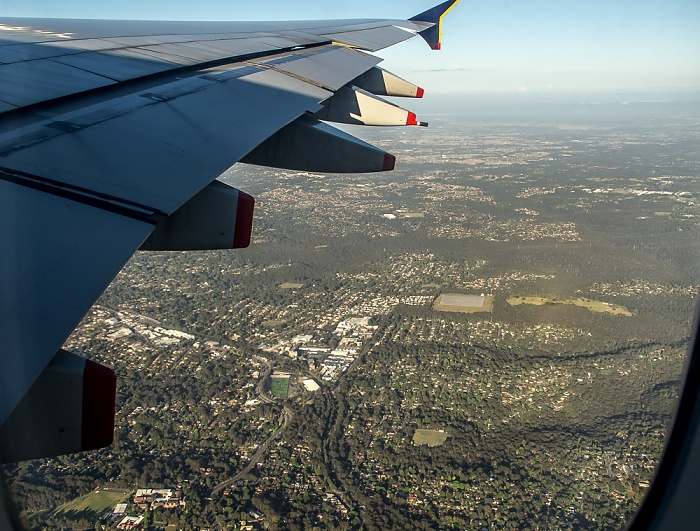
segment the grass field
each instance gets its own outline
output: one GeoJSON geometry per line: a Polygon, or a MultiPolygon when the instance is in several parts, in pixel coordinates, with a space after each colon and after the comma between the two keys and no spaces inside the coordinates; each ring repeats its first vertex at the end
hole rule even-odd
{"type": "Polygon", "coordinates": [[[285,324],[285,321],[281,320],[267,320],[269,321],[264,321],[260,324],[264,327],[271,328],[275,328],[281,326],[285,324]]]}
{"type": "Polygon", "coordinates": [[[90,519],[95,518],[102,514],[105,510],[113,508],[118,503],[126,501],[130,495],[131,491],[119,489],[112,489],[108,491],[97,491],[75,499],[53,510],[29,514],[24,515],[31,521],[35,517],[48,518],[54,517],[71,520],[90,519]]]}
{"type": "Polygon", "coordinates": [[[270,381],[270,391],[275,398],[287,398],[289,390],[289,377],[272,377],[270,381]]]}
{"type": "Polygon", "coordinates": [[[448,312],[468,313],[489,312],[493,309],[493,297],[489,296],[482,297],[473,295],[453,294],[447,293],[439,295],[434,304],[433,309],[437,311],[448,312]]]}
{"type": "Polygon", "coordinates": [[[281,289],[299,289],[303,287],[303,284],[299,283],[283,283],[278,287],[281,289]]]}
{"type": "Polygon", "coordinates": [[[78,498],[57,508],[55,512],[63,512],[76,511],[74,512],[90,511],[100,513],[106,509],[114,506],[128,496],[128,492],[118,491],[98,491],[78,498]]]}
{"type": "Polygon", "coordinates": [[[615,315],[632,316],[633,314],[627,309],[621,306],[615,305],[608,303],[581,298],[575,299],[560,300],[543,297],[514,297],[507,300],[508,304],[512,306],[523,304],[537,305],[552,304],[562,304],[573,305],[585,308],[593,312],[606,313],[615,315]]]}
{"type": "Polygon", "coordinates": [[[436,447],[444,444],[449,435],[447,432],[434,430],[422,429],[417,429],[413,437],[413,443],[416,445],[427,445],[430,447],[436,447]]]}

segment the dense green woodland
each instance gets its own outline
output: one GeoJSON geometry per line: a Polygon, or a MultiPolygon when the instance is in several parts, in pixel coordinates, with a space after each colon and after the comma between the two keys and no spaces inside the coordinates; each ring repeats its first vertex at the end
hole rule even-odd
{"type": "MultiPolygon", "coordinates": [[[[677,396],[700,279],[698,109],[681,114],[652,113],[636,122],[592,120],[585,128],[546,124],[436,120],[432,135],[418,135],[411,144],[398,132],[372,133],[384,147],[400,149],[403,163],[391,174],[312,176],[235,166],[224,179],[258,196],[254,244],[244,252],[138,253],[103,295],[66,346],[115,368],[119,377],[116,441],[108,450],[5,466],[7,478],[30,529],[97,529],[100,511],[64,511],[56,508],[101,486],[180,488],[186,500],[185,508],[147,512],[147,528],[190,529],[236,528],[244,521],[259,529],[620,529],[637,508],[662,451],[677,396]],[[349,370],[334,381],[322,380],[305,357],[292,358],[279,348],[300,334],[313,334],[313,345],[335,348],[342,339],[334,327],[344,318],[365,316],[376,328],[349,370]],[[493,311],[485,313],[443,313],[409,297],[432,299],[443,293],[488,294],[494,297],[493,311]],[[273,400],[268,391],[271,370],[293,374],[290,398],[273,400]],[[611,315],[566,303],[581,298],[622,306],[633,315],[611,315]],[[448,433],[444,444],[430,447],[412,443],[418,428],[448,433]],[[158,325],[196,336],[168,343],[143,331],[158,325]],[[547,297],[551,303],[510,305],[510,297],[547,297]],[[318,392],[307,392],[297,380],[312,377],[322,385],[318,392]],[[297,289],[280,289],[285,281],[302,285],[297,289]],[[395,301],[379,310],[376,301],[395,301]],[[113,335],[121,325],[130,335],[113,335]]],[[[132,504],[128,514],[144,514],[132,504]]]]}

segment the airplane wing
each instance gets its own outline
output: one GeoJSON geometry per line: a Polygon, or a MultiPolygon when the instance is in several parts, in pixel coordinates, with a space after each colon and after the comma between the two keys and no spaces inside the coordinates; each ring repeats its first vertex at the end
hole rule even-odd
{"type": "Polygon", "coordinates": [[[0,263],[0,463],[95,448],[112,443],[116,380],[112,371],[60,349],[64,341],[136,249],[207,249],[245,247],[249,244],[254,199],[215,180],[236,162],[321,172],[357,172],[393,170],[394,157],[325,123],[334,122],[373,125],[422,125],[413,114],[380,96],[422,97],[422,89],[375,66],[381,61],[371,53],[420,34],[435,49],[439,48],[441,17],[459,0],[450,0],[408,20],[361,20],[252,23],[116,21],[0,18],[0,241],[3,245],[0,263]]]}

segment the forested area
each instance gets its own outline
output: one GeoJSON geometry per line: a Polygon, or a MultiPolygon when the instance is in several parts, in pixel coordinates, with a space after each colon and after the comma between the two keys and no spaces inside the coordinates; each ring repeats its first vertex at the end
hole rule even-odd
{"type": "Polygon", "coordinates": [[[114,528],[97,518],[105,511],[56,509],[97,488],[180,488],[185,507],[145,512],[129,502],[129,514],[145,514],[147,529],[214,529],[250,524],[257,529],[454,529],[620,528],[636,509],[661,454],[678,390],[700,278],[700,263],[697,159],[679,139],[689,131],[674,121],[570,130],[540,126],[446,123],[437,138],[406,150],[405,165],[389,175],[316,177],[235,167],[224,179],[259,196],[253,246],[244,252],[138,253],[106,291],[66,346],[114,368],[120,378],[115,445],[101,451],[5,466],[7,477],[30,529],[114,528]],[[345,341],[362,345],[346,373],[324,380],[316,364],[345,341]],[[466,313],[437,311],[431,302],[444,293],[491,297],[493,309],[466,313]],[[268,390],[272,372],[290,375],[289,398],[274,398],[268,390]],[[351,318],[368,318],[367,335],[339,332],[339,324],[351,318]],[[415,443],[418,430],[438,436],[434,445],[415,443]],[[541,305],[508,303],[529,297],[550,301],[541,305]],[[321,354],[302,354],[299,336],[321,354]],[[310,392],[300,382],[312,378],[321,388],[310,392]],[[591,308],[570,303],[576,300],[594,301],[591,308]],[[605,302],[625,310],[614,315],[605,302]]]}

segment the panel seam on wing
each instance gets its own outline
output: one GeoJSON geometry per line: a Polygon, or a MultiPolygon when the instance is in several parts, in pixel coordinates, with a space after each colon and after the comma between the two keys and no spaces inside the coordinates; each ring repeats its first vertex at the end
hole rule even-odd
{"type": "Polygon", "coordinates": [[[143,205],[139,205],[132,202],[86,190],[63,183],[56,183],[44,178],[0,167],[0,180],[72,201],[130,218],[139,221],[153,224],[157,224],[157,210],[143,205]]]}

